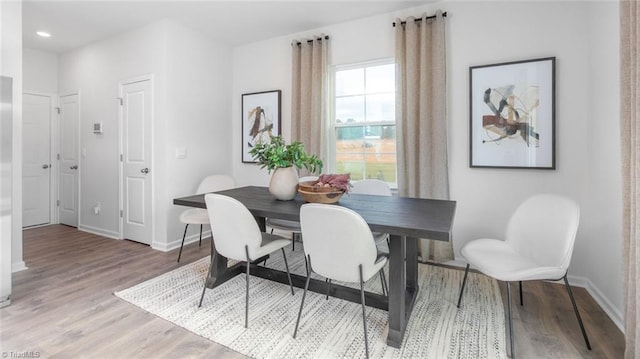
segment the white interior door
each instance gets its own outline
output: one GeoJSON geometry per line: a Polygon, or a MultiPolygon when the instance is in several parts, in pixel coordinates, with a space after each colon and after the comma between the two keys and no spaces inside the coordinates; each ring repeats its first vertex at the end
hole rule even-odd
{"type": "Polygon", "coordinates": [[[50,223],[51,217],[51,148],[52,96],[43,95],[24,93],[23,98],[23,177],[22,181],[23,187],[23,227],[46,224],[50,223]]]}
{"type": "Polygon", "coordinates": [[[79,103],[79,99],[77,94],[74,94],[60,97],[60,154],[59,162],[60,166],[59,191],[59,223],[77,227],[78,223],[79,181],[79,128],[80,124],[79,103]]]}
{"type": "Polygon", "coordinates": [[[151,90],[151,79],[121,84],[122,157],[122,206],[123,238],[151,245],[152,237],[152,196],[151,187],[153,172],[151,166],[152,97],[151,90]]]}

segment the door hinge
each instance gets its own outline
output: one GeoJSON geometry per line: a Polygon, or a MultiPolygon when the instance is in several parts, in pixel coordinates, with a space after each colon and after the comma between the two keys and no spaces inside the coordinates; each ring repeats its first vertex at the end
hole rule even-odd
{"type": "Polygon", "coordinates": [[[119,97],[117,97],[117,99],[119,102],[120,106],[123,106],[123,98],[119,97]]]}
{"type": "Polygon", "coordinates": [[[58,115],[59,114],[61,113],[61,108],[59,107],[54,108],[56,109],[58,115]]]}
{"type": "Polygon", "coordinates": [[[123,162],[123,154],[120,154],[120,161],[123,162]]]}
{"type": "Polygon", "coordinates": [[[58,206],[59,208],[60,204],[60,200],[58,200],[60,199],[56,200],[56,206],[58,206]]]}
{"type": "Polygon", "coordinates": [[[60,154],[58,153],[56,157],[57,157],[57,160],[60,160],[60,154]]]}
{"type": "Polygon", "coordinates": [[[124,217],[123,216],[123,210],[120,210],[120,218],[124,217]]]}

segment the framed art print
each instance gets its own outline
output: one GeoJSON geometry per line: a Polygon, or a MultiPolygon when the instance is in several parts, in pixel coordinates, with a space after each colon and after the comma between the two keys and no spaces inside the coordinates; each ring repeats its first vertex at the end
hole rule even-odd
{"type": "Polygon", "coordinates": [[[555,57],[470,67],[470,167],[509,168],[555,169],[555,57]]]}
{"type": "Polygon", "coordinates": [[[276,136],[280,134],[281,111],[281,90],[275,90],[262,92],[243,94],[242,99],[242,162],[247,163],[255,163],[249,152],[255,144],[260,143],[270,142],[271,136],[276,136]]]}

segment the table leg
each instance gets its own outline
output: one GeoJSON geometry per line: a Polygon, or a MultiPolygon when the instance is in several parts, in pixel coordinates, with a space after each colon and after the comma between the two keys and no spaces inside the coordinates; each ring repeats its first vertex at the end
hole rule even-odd
{"type": "Polygon", "coordinates": [[[405,236],[391,235],[389,243],[390,248],[389,265],[389,309],[388,313],[389,317],[389,330],[387,340],[387,344],[393,347],[399,348],[401,344],[406,325],[405,293],[407,288],[405,264],[406,240],[405,236]]]}
{"type": "Polygon", "coordinates": [[[407,282],[406,286],[408,291],[417,293],[419,288],[418,283],[418,243],[419,239],[412,237],[407,237],[406,244],[406,278],[407,282]]]}

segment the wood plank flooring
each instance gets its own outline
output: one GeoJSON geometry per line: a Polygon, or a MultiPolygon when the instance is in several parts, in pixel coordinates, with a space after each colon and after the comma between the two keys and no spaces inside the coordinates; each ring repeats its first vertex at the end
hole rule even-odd
{"type": "MultiPolygon", "coordinates": [[[[202,248],[195,243],[185,247],[180,264],[176,263],[177,251],[163,253],[133,242],[115,240],[79,231],[72,227],[54,225],[24,231],[24,259],[29,269],[13,275],[12,306],[0,309],[0,352],[17,355],[27,352],[37,353],[42,358],[245,358],[239,354],[161,319],[115,297],[113,293],[206,256],[209,251],[209,240],[203,240],[202,248]]],[[[516,355],[520,358],[623,358],[624,336],[583,288],[573,288],[593,348],[592,352],[586,349],[564,286],[545,282],[524,283],[524,306],[514,303],[514,329],[516,337],[516,355]]],[[[507,290],[502,286],[503,298],[507,290]]]]}

